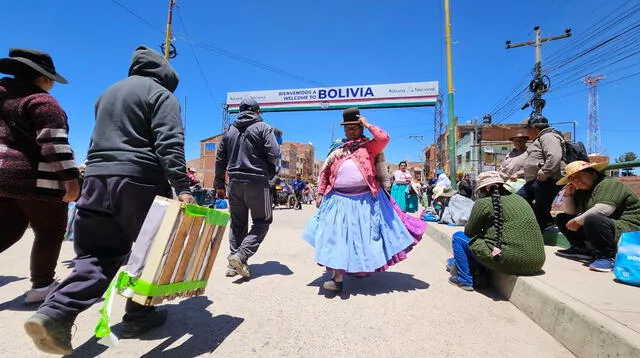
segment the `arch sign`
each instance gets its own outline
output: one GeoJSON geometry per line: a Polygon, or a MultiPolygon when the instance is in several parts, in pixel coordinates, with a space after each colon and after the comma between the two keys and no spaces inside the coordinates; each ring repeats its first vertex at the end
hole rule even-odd
{"type": "Polygon", "coordinates": [[[262,112],[322,110],[342,109],[351,107],[370,108],[411,107],[424,106],[434,106],[437,101],[439,84],[437,81],[421,82],[390,84],[314,88],[273,90],[241,92],[227,92],[227,106],[229,113],[238,113],[240,101],[247,96],[252,96],[259,102],[262,112]]]}

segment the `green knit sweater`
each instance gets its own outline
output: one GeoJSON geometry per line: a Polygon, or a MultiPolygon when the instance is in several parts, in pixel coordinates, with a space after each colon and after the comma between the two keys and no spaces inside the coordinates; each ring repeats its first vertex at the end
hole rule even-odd
{"type": "Polygon", "coordinates": [[[502,234],[501,255],[492,258],[491,253],[496,243],[495,237],[496,233],[495,229],[492,225],[493,209],[491,196],[481,198],[476,201],[472,209],[469,220],[465,227],[465,233],[470,239],[470,247],[475,256],[490,269],[509,274],[518,274],[523,275],[536,273],[540,271],[545,261],[545,255],[543,238],[531,207],[524,199],[515,194],[504,194],[501,199],[504,224],[502,234]]]}
{"type": "Polygon", "coordinates": [[[580,214],[591,208],[598,203],[602,203],[612,205],[616,207],[615,211],[610,217],[615,222],[615,237],[618,241],[622,233],[636,231],[640,230],[640,198],[624,184],[614,179],[609,178],[605,178],[600,181],[590,190],[576,190],[574,197],[575,210],[580,214]]]}

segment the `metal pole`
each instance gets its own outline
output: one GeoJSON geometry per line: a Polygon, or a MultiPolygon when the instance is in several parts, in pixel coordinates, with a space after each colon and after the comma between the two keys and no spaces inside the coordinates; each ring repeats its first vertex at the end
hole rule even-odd
{"type": "Polygon", "coordinates": [[[172,12],[173,8],[175,5],[175,1],[173,0],[169,0],[169,4],[168,17],[166,30],[165,47],[165,60],[169,60],[170,56],[171,36],[172,32],[171,28],[172,22],[172,12]]]}
{"type": "Polygon", "coordinates": [[[449,141],[448,139],[449,153],[449,165],[450,171],[449,175],[451,180],[452,185],[455,189],[457,178],[455,149],[456,144],[456,140],[455,136],[456,132],[454,110],[454,92],[452,66],[451,43],[451,34],[450,13],[449,0],[444,0],[445,22],[446,45],[447,59],[448,91],[448,131],[449,141]]]}

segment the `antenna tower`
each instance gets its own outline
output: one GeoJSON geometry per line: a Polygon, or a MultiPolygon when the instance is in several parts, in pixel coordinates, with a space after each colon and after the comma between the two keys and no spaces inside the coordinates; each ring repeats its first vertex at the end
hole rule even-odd
{"type": "Polygon", "coordinates": [[[593,75],[582,78],[582,82],[588,85],[589,100],[588,103],[588,122],[587,145],[588,154],[597,154],[601,152],[601,144],[600,125],[599,116],[598,83],[605,78],[604,75],[593,75]]]}

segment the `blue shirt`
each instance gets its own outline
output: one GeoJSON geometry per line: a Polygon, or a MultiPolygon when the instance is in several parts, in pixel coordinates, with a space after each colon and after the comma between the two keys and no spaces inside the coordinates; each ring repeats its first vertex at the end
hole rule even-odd
{"type": "Polygon", "coordinates": [[[304,181],[300,179],[295,179],[293,182],[293,187],[294,191],[299,192],[297,191],[302,191],[306,185],[304,181]]]}

